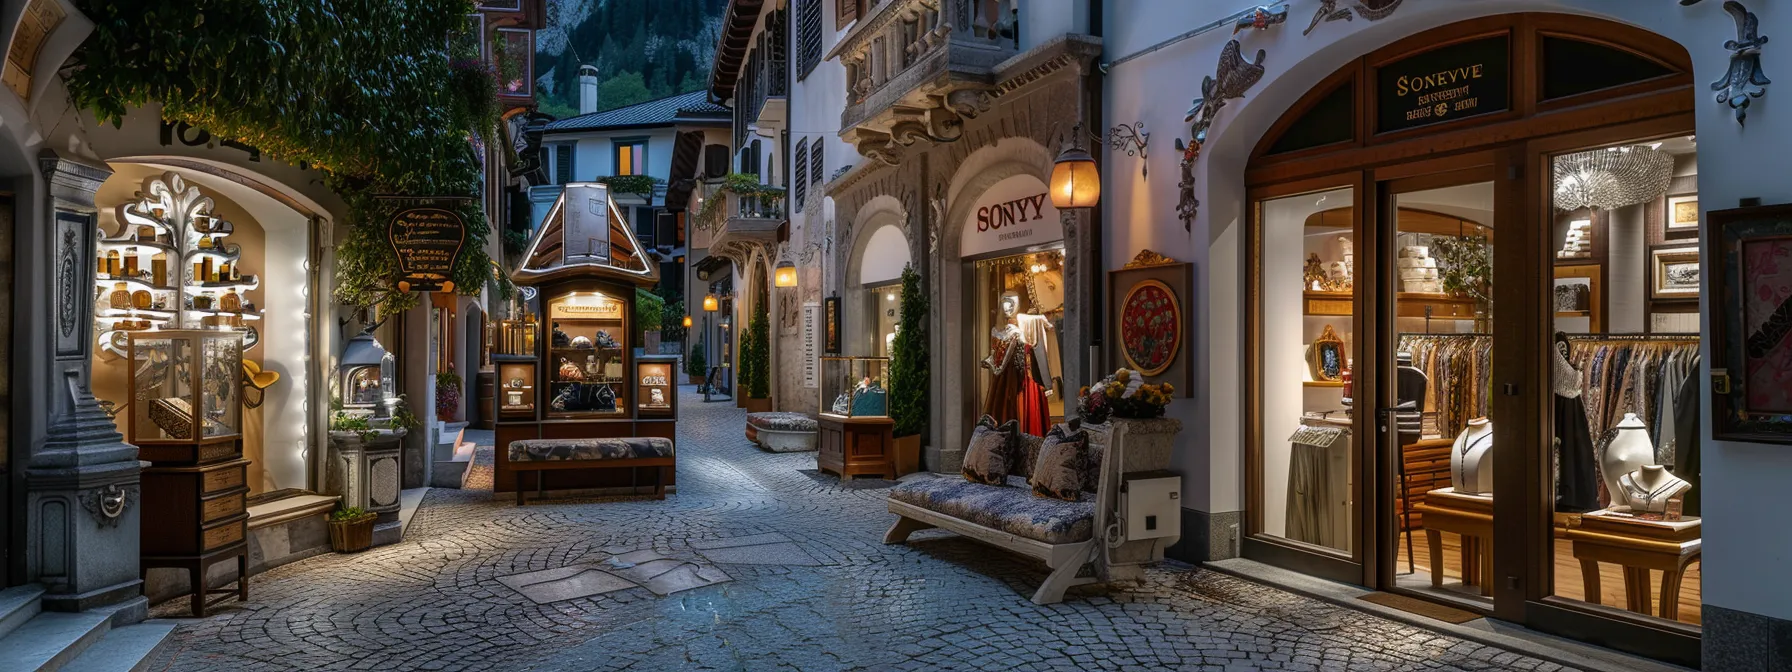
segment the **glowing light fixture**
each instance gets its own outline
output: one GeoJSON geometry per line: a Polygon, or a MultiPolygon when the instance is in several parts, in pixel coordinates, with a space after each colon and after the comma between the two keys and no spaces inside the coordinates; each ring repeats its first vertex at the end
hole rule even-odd
{"type": "Polygon", "coordinates": [[[1061,151],[1054,163],[1050,185],[1052,202],[1058,209],[1077,208],[1094,208],[1099,202],[1101,188],[1098,168],[1093,158],[1081,145],[1082,126],[1079,122],[1072,130],[1068,147],[1061,151]]]}
{"type": "Polygon", "coordinates": [[[692,317],[688,315],[684,315],[682,324],[684,328],[688,328],[692,327],[693,323],[692,317]]]}
{"type": "Polygon", "coordinates": [[[774,271],[774,285],[781,288],[796,287],[798,283],[797,270],[793,262],[787,258],[780,261],[777,265],[774,271]]]}
{"type": "Polygon", "coordinates": [[[719,308],[719,303],[717,297],[713,294],[706,294],[703,300],[703,309],[707,312],[716,312],[719,308]]]}

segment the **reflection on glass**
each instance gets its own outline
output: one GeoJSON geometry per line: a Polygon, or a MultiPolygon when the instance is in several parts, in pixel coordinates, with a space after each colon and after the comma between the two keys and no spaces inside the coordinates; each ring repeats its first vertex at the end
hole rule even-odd
{"type": "Polygon", "coordinates": [[[1356,314],[1353,294],[1356,272],[1353,232],[1354,192],[1349,188],[1266,201],[1260,205],[1262,274],[1261,279],[1263,352],[1262,393],[1263,440],[1262,533],[1349,553],[1358,534],[1350,479],[1355,472],[1349,387],[1356,314]]]}

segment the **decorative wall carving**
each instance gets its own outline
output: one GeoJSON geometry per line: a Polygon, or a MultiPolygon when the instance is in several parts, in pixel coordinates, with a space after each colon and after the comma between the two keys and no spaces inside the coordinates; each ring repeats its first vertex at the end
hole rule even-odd
{"type": "Polygon", "coordinates": [[[1250,10],[1238,19],[1234,25],[1234,35],[1246,29],[1265,30],[1271,26],[1285,23],[1289,14],[1288,6],[1285,2],[1272,5],[1262,5],[1250,10]]]}
{"type": "Polygon", "coordinates": [[[1240,98],[1263,77],[1266,51],[1260,48],[1251,62],[1242,56],[1240,42],[1231,39],[1223,48],[1214,76],[1204,78],[1201,89],[1202,97],[1194,100],[1185,122],[1191,122],[1191,139],[1185,144],[1180,138],[1176,142],[1177,149],[1184,153],[1181,164],[1182,178],[1179,183],[1180,197],[1177,215],[1185,222],[1185,231],[1192,231],[1192,224],[1198,213],[1199,201],[1194,195],[1194,168],[1215,117],[1230,99],[1240,98]]]}
{"type": "Polygon", "coordinates": [[[81,498],[82,505],[102,528],[116,527],[126,511],[139,500],[139,489],[134,486],[122,486],[112,483],[91,491],[81,498]]]}
{"type": "Polygon", "coordinates": [[[57,280],[59,304],[58,311],[58,322],[63,339],[73,338],[75,329],[78,322],[77,307],[81,298],[77,296],[75,290],[78,285],[78,274],[81,264],[79,257],[82,247],[77,232],[72,228],[65,228],[61,245],[60,261],[57,271],[57,280]]]}
{"type": "Polygon", "coordinates": [[[1342,0],[1344,7],[1339,7],[1341,0],[1321,0],[1320,4],[1310,24],[1302,35],[1310,34],[1319,23],[1340,20],[1352,20],[1354,14],[1372,22],[1386,18],[1399,8],[1404,0],[1342,0]]]}
{"type": "Polygon", "coordinates": [[[1108,140],[1111,149],[1116,152],[1125,152],[1127,156],[1137,156],[1141,158],[1141,175],[1143,179],[1148,179],[1148,145],[1150,134],[1146,129],[1143,120],[1130,125],[1122,124],[1110,129],[1108,140]]]}
{"type": "Polygon", "coordinates": [[[1724,47],[1731,51],[1729,68],[1725,76],[1711,85],[1712,90],[1717,92],[1716,101],[1727,105],[1732,109],[1739,124],[1744,124],[1751,99],[1763,96],[1770,81],[1763,72],[1760,60],[1761,49],[1770,39],[1758,33],[1759,19],[1736,0],[1727,0],[1722,7],[1734,18],[1737,29],[1737,39],[1725,41],[1724,47]]]}

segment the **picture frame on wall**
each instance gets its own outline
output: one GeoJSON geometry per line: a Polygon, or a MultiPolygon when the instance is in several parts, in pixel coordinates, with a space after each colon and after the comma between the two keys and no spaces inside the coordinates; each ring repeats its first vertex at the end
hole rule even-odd
{"type": "Polygon", "coordinates": [[[1697,232],[1699,228],[1699,208],[1698,197],[1696,193],[1672,195],[1666,196],[1666,218],[1665,229],[1667,233],[1686,232],[1697,232]]]}
{"type": "Polygon", "coordinates": [[[1651,285],[1650,296],[1654,299],[1697,299],[1702,285],[1701,264],[1698,245],[1658,246],[1651,248],[1651,285]]]}
{"type": "Polygon", "coordinates": [[[1192,292],[1192,265],[1143,249],[1124,267],[1109,272],[1108,292],[1110,348],[1114,364],[1138,371],[1151,383],[1168,382],[1188,391],[1193,386],[1193,369],[1189,362],[1187,311],[1192,292]]]}
{"type": "Polygon", "coordinates": [[[1708,212],[1711,255],[1709,274],[1713,284],[1711,319],[1713,434],[1716,439],[1792,445],[1792,204],[1731,209],[1708,212]]]}
{"type": "Polygon", "coordinates": [[[841,302],[839,297],[834,296],[824,298],[823,314],[824,318],[824,346],[825,354],[834,355],[842,355],[842,339],[841,302]]]}

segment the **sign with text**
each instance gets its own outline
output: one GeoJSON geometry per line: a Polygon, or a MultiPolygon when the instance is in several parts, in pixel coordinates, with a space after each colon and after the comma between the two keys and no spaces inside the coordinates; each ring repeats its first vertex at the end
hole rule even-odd
{"type": "Polygon", "coordinates": [[[1058,212],[1051,202],[1046,185],[1033,175],[1015,175],[997,182],[979,197],[962,232],[960,255],[965,257],[992,252],[1021,248],[1059,241],[1063,236],[1058,212]]]}
{"type": "Polygon", "coordinates": [[[402,207],[391,219],[388,228],[388,239],[397,256],[401,274],[398,288],[401,292],[422,291],[452,292],[455,286],[451,279],[453,269],[466,240],[466,228],[458,213],[436,205],[402,207]]]}
{"type": "Polygon", "coordinates": [[[803,306],[802,341],[803,367],[803,388],[818,388],[818,325],[820,321],[821,307],[818,302],[805,302],[803,306]]]}
{"type": "Polygon", "coordinates": [[[561,208],[563,220],[563,264],[592,263],[611,264],[610,243],[611,224],[608,191],[606,185],[591,183],[574,183],[565,186],[561,208]]]}
{"type": "Polygon", "coordinates": [[[1510,93],[1509,36],[1500,35],[1450,45],[1412,56],[1377,69],[1377,132],[1382,133],[1419,127],[1508,109],[1510,93]]]}

